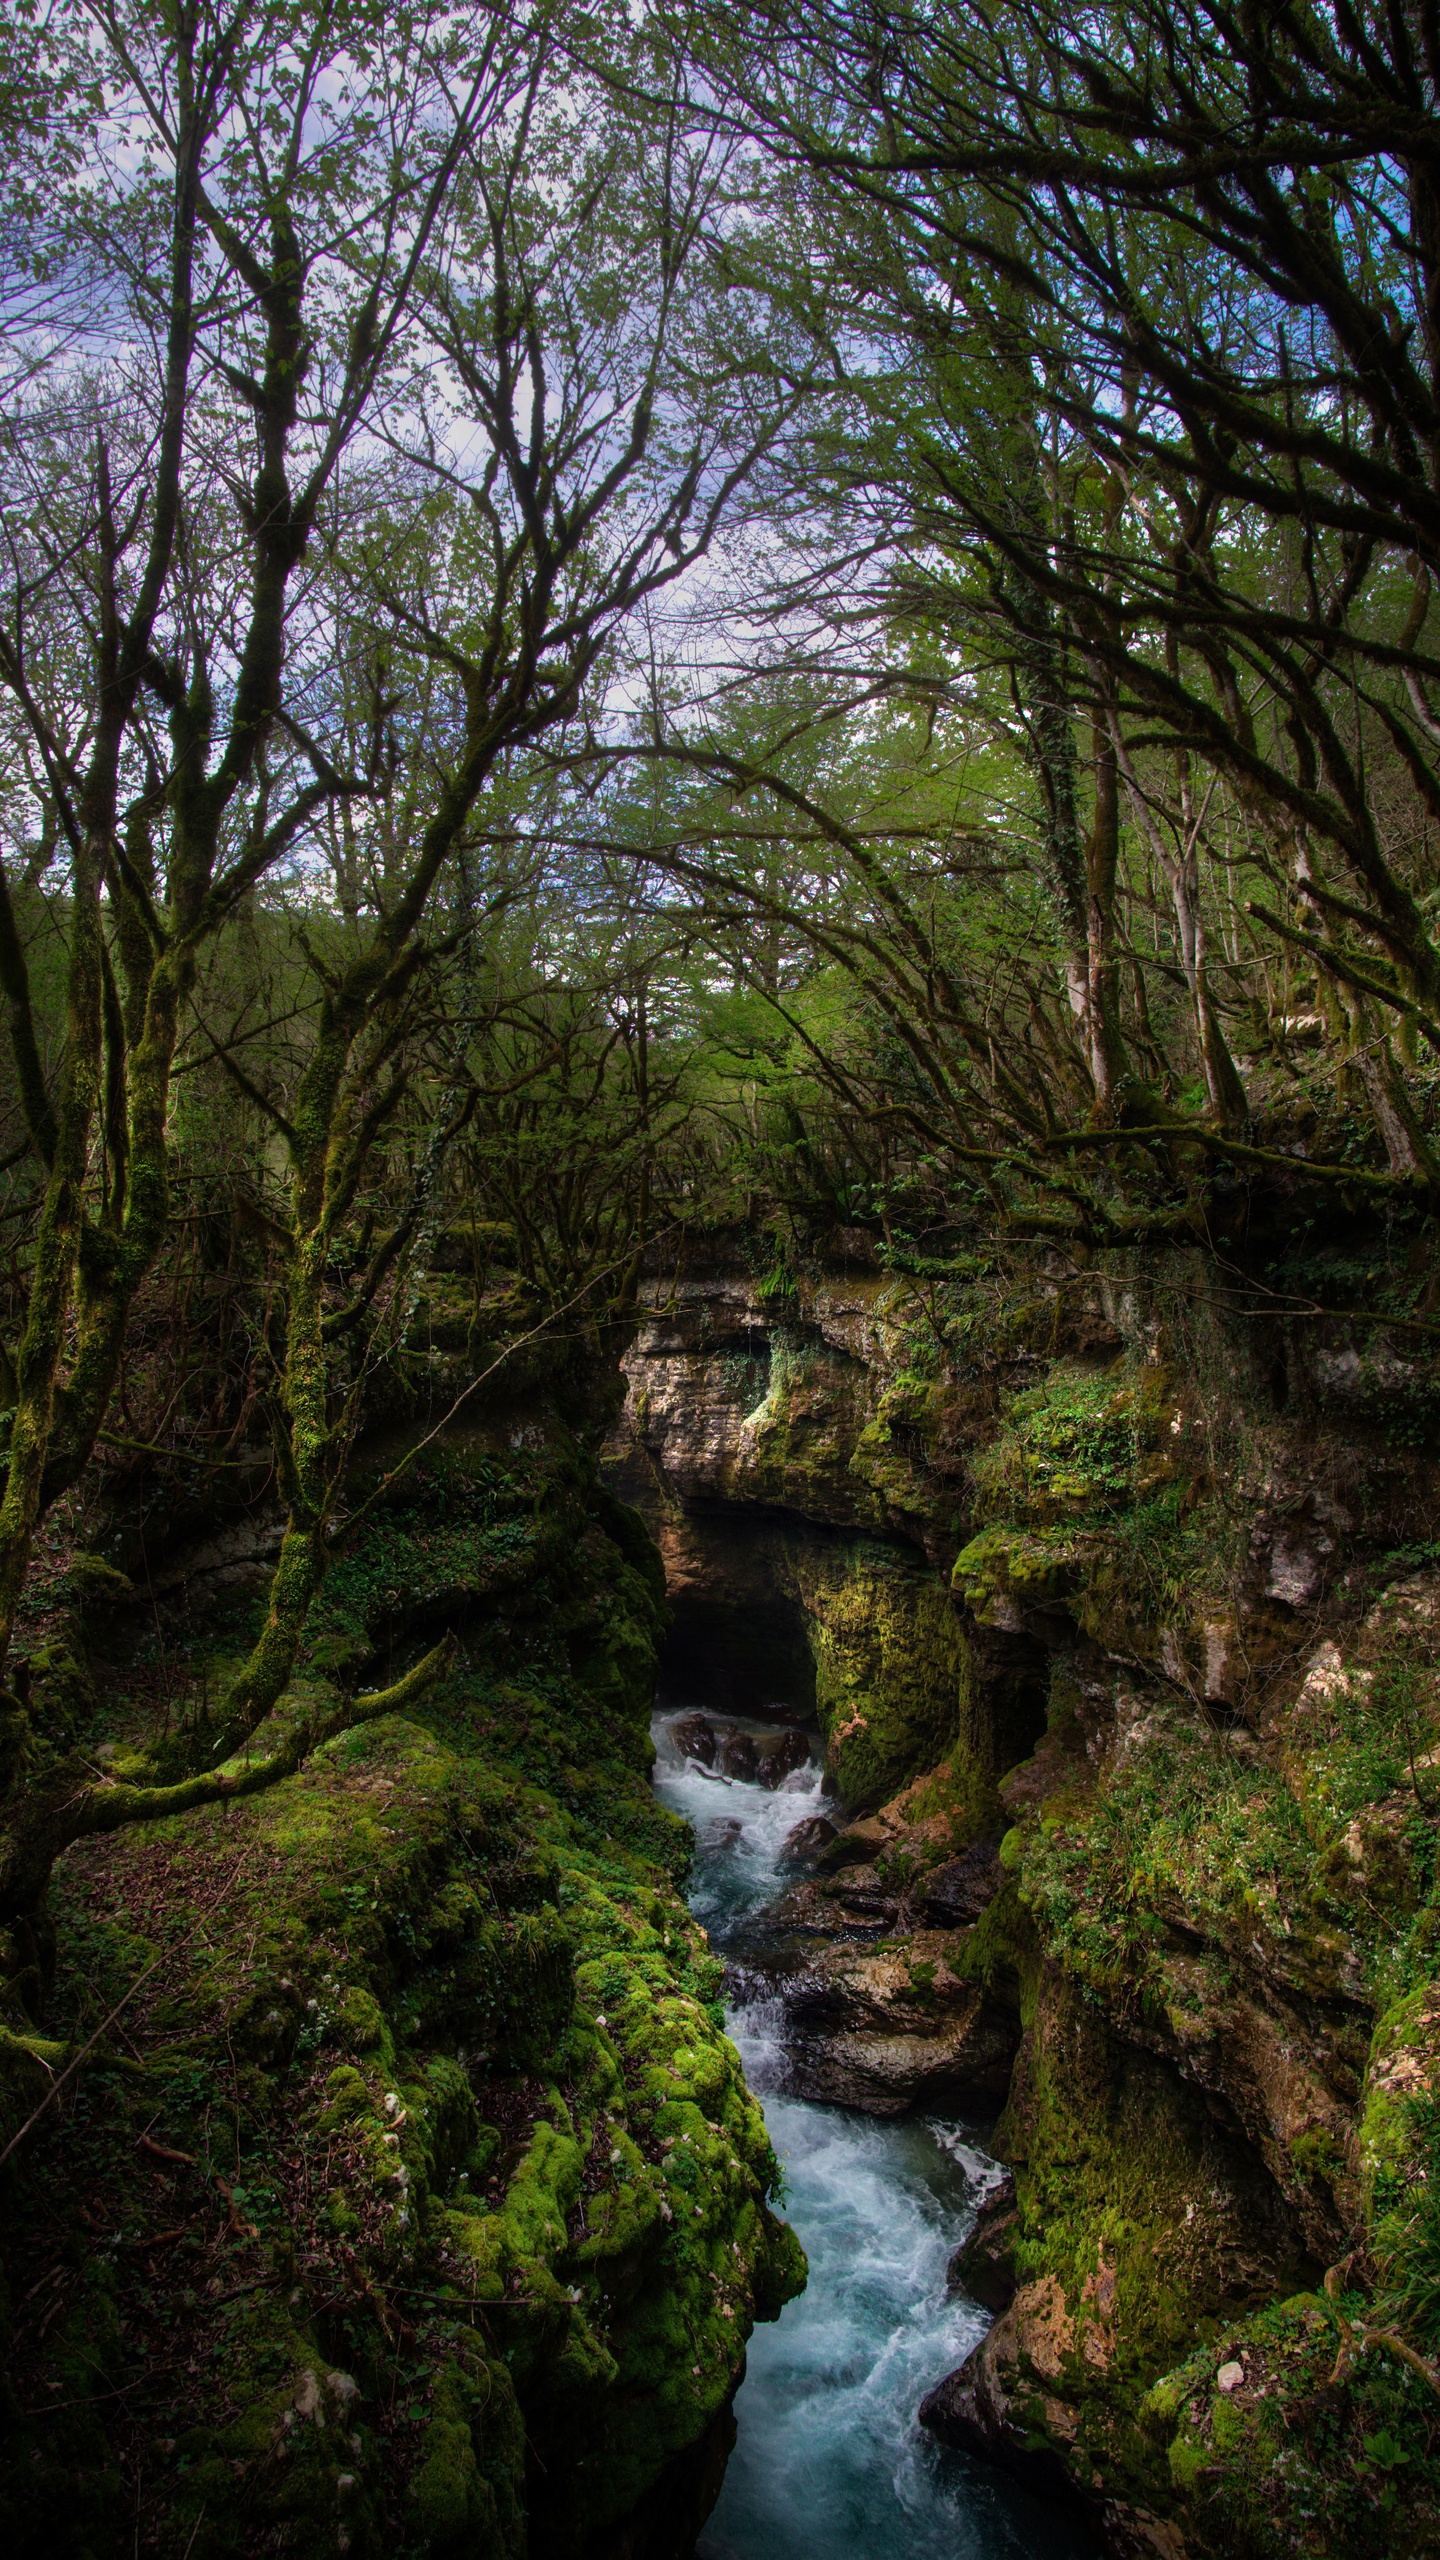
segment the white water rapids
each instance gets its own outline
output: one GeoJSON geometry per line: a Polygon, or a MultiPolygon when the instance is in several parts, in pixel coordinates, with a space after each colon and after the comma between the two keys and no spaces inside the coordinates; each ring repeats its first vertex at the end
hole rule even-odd
{"type": "MultiPolygon", "coordinates": [[[[783,2208],[807,2251],[811,2273],[806,2293],[753,2335],[736,2411],[739,2433],[720,2498],[700,2542],[700,2560],[955,2560],[1084,2560],[1092,2547],[1064,2515],[1032,2500],[986,2467],[940,2446],[915,2425],[918,2401],[984,2334],[989,2314],[946,2290],[946,2268],[995,2172],[980,2135],[968,2124],[925,2115],[889,2122],[787,2096],[777,2003],[733,2008],[728,2021],[786,2174],[783,2208]]],[[[678,1710],[656,1715],[656,1791],[695,1826],[697,1845],[690,1904],[722,1956],[802,1871],[779,1864],[779,1853],[794,1824],[824,1809],[822,1773],[813,1759],[775,1791],[717,1777],[681,1755],[669,1738],[678,1710]]]]}

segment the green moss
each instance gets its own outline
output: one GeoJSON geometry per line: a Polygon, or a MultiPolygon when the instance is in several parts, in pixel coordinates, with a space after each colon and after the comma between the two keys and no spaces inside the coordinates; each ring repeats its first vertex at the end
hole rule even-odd
{"type": "Polygon", "coordinates": [[[1009,1400],[999,1432],[973,1463],[978,1529],[956,1560],[953,1587],[982,1624],[1013,1628],[1026,1610],[1069,1611],[1083,1632],[1108,1648],[1150,1662],[1159,1661],[1164,1629],[1198,1631],[1222,1606],[1243,1556],[1238,1516],[1206,1471],[1202,1443],[1164,1365],[1127,1356],[1103,1370],[1060,1359],[1039,1383],[1009,1400]]]}
{"type": "Polygon", "coordinates": [[[1440,2464],[1433,2452],[1433,2396],[1408,2367],[1377,2349],[1351,2364],[1343,2390],[1333,2383],[1342,2337],[1333,2306],[1311,2294],[1298,2294],[1227,2328],[1214,2346],[1196,2353],[1152,2390],[1147,2406],[1157,2424],[1174,2423],[1166,2458],[1187,2539],[1246,2560],[1327,2560],[1338,2550],[1377,2560],[1402,2549],[1426,2555],[1440,2548],[1440,2464]],[[1218,2391],[1214,2377],[1222,2364],[1239,2365],[1242,2379],[1234,2390],[1218,2391]]]}
{"type": "Polygon", "coordinates": [[[959,1524],[952,1498],[945,1493],[942,1469],[954,1419],[952,1386],[939,1372],[935,1343],[929,1343],[932,1370],[901,1369],[888,1379],[873,1418],[860,1430],[849,1458],[849,1473],[879,1497],[887,1512],[924,1520],[932,1535],[953,1530],[959,1524]]]}
{"type": "Polygon", "coordinates": [[[964,1633],[937,1576],[908,1566],[883,1546],[858,1545],[804,1560],[801,1571],[816,1669],[817,1708],[827,1736],[829,1768],[845,1801],[853,1807],[882,1803],[919,1770],[933,1769],[973,1724],[971,1669],[964,1633]]]}
{"type": "Polygon", "coordinates": [[[982,1625],[1013,1624],[1013,1611],[1026,1607],[1044,1608],[1068,1602],[1080,1582],[1084,1554],[1073,1538],[1063,1533],[1046,1534],[1005,1527],[990,1527],[969,1542],[957,1557],[952,1576],[955,1592],[982,1625]]]}
{"type": "Polygon", "coordinates": [[[373,1995],[361,1986],[353,1985],[343,1990],[334,2013],[338,2034],[355,2052],[364,2053],[374,2050],[382,2041],[384,2033],[384,2015],[373,1995]]]}
{"type": "Polygon", "coordinates": [[[1362,2189],[1370,2231],[1370,2246],[1388,2311],[1432,2356],[1440,2345],[1440,1984],[1430,1981],[1393,2005],[1379,2021],[1372,2043],[1360,2135],[1362,2189]]]}
{"type": "Polygon", "coordinates": [[[310,1625],[310,1643],[333,1648],[336,1638],[375,1638],[422,1610],[440,1611],[460,1600],[493,1597],[530,1579],[538,1559],[554,1551],[562,1515],[536,1501],[536,1485],[483,1450],[461,1453],[428,1451],[405,1475],[398,1498],[383,1510],[380,1528],[332,1565],[310,1625]]]}
{"type": "MultiPolygon", "coordinates": [[[[147,2016],[144,2067],[105,2101],[90,2150],[70,2171],[63,2129],[47,2169],[46,2214],[68,2177],[143,2185],[142,2128],[195,2155],[199,2217],[233,2214],[239,2261],[190,2307],[218,2416],[168,2430],[177,2450],[147,2473],[147,2500],[192,2560],[231,2549],[241,2525],[285,2548],[347,2548],[357,2560],[396,2546],[384,2518],[403,2512],[405,2551],[567,2555],[621,2522],[665,2467],[703,2434],[734,2388],[752,2320],[773,2315],[803,2280],[803,2256],[771,2210],[777,2164],[715,2007],[719,1971],[678,1895],[688,1835],[652,1798],[647,1724],[662,1610],[653,1553],[560,1433],[522,1463],[478,1445],[375,1514],[327,1600],[337,1651],[317,1644],[285,1713],[354,1672],[355,1646],[415,1642],[441,1602],[461,1613],[463,1646],[452,1675],[414,1712],[343,1736],[269,1797],[125,1836],[106,1850],[103,1884],[81,1862],[62,1872],[57,1901],[63,1980],[72,1943],[98,1998],[112,2000],[159,1945],[178,1943],[147,2016]]],[[[117,2513],[108,2431],[123,2403],[108,2398],[65,2443],[68,2527],[46,2547],[81,2558],[90,2517],[117,2513]]],[[[126,2293],[126,2315],[175,2261],[124,2257],[83,2276],[74,2323],[93,2355],[104,2280],[126,2293]]],[[[17,2551],[38,2528],[35,2485],[59,2476],[23,2451],[0,2477],[17,2551]]],[[[59,2328],[37,2389],[53,2381],[70,2330],[59,2328]]],[[[29,2246],[28,2204],[6,2245],[29,2246]]]]}
{"type": "Polygon", "coordinates": [[[1174,1462],[1163,1445],[1167,1384],[1163,1371],[1127,1362],[1102,1370],[1056,1362],[1042,1382],[1011,1399],[1002,1431],[974,1464],[975,1487],[986,1510],[1038,1525],[1050,1520],[1079,1522],[1121,1511],[1174,1476],[1174,1462]]]}

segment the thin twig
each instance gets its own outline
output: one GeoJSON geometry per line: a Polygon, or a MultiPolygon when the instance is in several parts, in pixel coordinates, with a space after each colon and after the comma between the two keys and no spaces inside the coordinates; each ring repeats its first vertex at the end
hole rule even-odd
{"type": "Polygon", "coordinates": [[[572,1296],[553,1309],[539,1323],[507,1344],[490,1366],[468,1382],[436,1424],[380,1480],[378,1484],[342,1524],[335,1537],[337,1546],[354,1532],[419,1455],[443,1432],[463,1404],[519,1350],[548,1331],[559,1319],[577,1305],[593,1286],[634,1261],[633,1252],[628,1252],[592,1274],[572,1296]]]}
{"type": "Polygon", "coordinates": [[[52,2084],[33,2113],[11,2138],[0,2155],[1,2168],[60,2093],[97,2042],[118,2017],[141,1986],[157,1968],[162,1959],[158,1954],[135,1980],[115,2006],[52,2084]]]}
{"type": "Polygon", "coordinates": [[[239,1875],[244,1860],[237,1860],[219,1893],[203,1913],[198,1915],[178,1942],[155,1956],[136,1978],[114,2007],[51,2085],[39,2105],[0,2152],[0,2167],[4,2166],[19,2145],[58,2096],[96,2044],[127,2006],[136,1993],[167,1956],[179,1954],[202,1925],[218,1909],[239,1875]]]}

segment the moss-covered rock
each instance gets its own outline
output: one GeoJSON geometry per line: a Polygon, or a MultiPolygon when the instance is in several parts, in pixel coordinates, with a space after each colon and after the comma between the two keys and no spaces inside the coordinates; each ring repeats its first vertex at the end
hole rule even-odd
{"type": "Polygon", "coordinates": [[[1250,2560],[1330,2560],[1337,2551],[1382,2560],[1399,2551],[1430,2556],[1440,2549],[1440,2461],[1436,2457],[1435,2391],[1415,2370],[1384,2345],[1353,2353],[1355,2295],[1333,2303],[1323,2295],[1300,2292],[1242,2322],[1224,2325],[1179,2367],[1159,2379],[1142,2404],[1141,2419],[1162,2451],[1178,2524],[1188,2544],[1250,2560]]]}
{"type": "Polygon", "coordinates": [[[1386,1592],[1344,1648],[1327,1639],[1265,1706],[1258,1741],[1174,1695],[1123,1704],[1100,1749],[1057,1749],[1078,1715],[1074,1691],[1057,1675],[1051,1754],[1003,1782],[1020,1818],[1000,1848],[1010,1884],[974,1934],[981,1979],[1018,1971],[1025,1983],[1026,2032],[998,2139],[1016,2174],[1015,2306],[937,2403],[937,2424],[1038,2477],[1077,2481],[1115,2532],[1179,2532],[1187,2549],[1263,2556],[1330,2551],[1334,2515],[1356,2516],[1355,2549],[1380,2553],[1400,2524],[1417,2550],[1438,2547],[1431,2446],[1440,2398],[1440,2247],[1434,1836],[1423,1783],[1440,1725],[1440,1692],[1428,1646],[1435,1594],[1413,1581],[1386,1592]],[[1316,2299],[1309,2288],[1332,2261],[1353,2290],[1316,2299]]]}
{"type": "MultiPolygon", "coordinates": [[[[580,2554],[694,2453],[705,2472],[754,2318],[773,2316],[804,2279],[799,2248],[771,2211],[777,2165],[717,2009],[718,1972],[679,1895],[688,1837],[650,1793],[648,1713],[664,1607],[644,1530],[597,1483],[583,1451],[552,1418],[519,1455],[483,1433],[429,1454],[334,1572],[288,1712],[443,1622],[461,1633],[456,1665],[419,1711],[355,1729],[267,1796],[87,1845],[56,1876],[57,2025],[143,1981],[127,2017],[128,2048],[82,2081],[79,2113],[53,2122],[11,2168],[6,2243],[15,2373],[0,2499],[7,2549],[101,2559],[128,2547],[130,2485],[143,2463],[146,2516],[194,2559],[254,2548],[487,2555],[580,2554]]],[[[0,2060],[6,2110],[16,2118],[47,2069],[33,2037],[0,2060]]],[[[145,1757],[146,1734],[116,1701],[114,1749],[145,1757]]]]}
{"type": "Polygon", "coordinates": [[[862,1807],[879,1803],[918,1771],[930,1768],[972,1731],[969,1654],[961,1624],[937,1575],[877,1543],[847,1544],[801,1554],[795,1568],[811,1631],[816,1670],[816,1704],[826,1735],[828,1768],[846,1804],[862,1807]]]}
{"type": "Polygon", "coordinates": [[[1061,1360],[1050,1366],[1040,1381],[1011,1398],[1002,1429],[973,1463],[976,1493],[987,1512],[1034,1524],[1086,1522],[1130,1508],[1173,1479],[1177,1461],[1166,1444],[1171,1405],[1166,1374],[1160,1363],[1126,1360],[1101,1368],[1061,1360]]]}

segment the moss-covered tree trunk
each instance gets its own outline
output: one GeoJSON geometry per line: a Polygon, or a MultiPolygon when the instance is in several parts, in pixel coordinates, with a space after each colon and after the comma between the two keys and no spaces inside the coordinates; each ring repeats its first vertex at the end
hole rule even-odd
{"type": "Polygon", "coordinates": [[[64,1063],[53,1157],[47,1170],[25,1326],[17,1366],[17,1399],[0,1510],[0,1666],[8,1652],[37,1524],[85,1216],[85,1190],[101,1067],[99,869],[93,837],[88,837],[76,854],[64,1063]]]}

